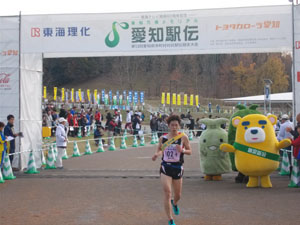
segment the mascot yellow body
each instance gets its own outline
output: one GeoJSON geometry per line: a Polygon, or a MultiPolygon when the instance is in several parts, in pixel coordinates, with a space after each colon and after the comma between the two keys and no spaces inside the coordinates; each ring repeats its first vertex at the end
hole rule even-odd
{"type": "Polygon", "coordinates": [[[285,139],[279,142],[277,141],[273,125],[276,124],[277,120],[276,116],[272,115],[267,116],[256,114],[243,117],[236,117],[232,119],[233,126],[237,128],[236,137],[234,145],[226,144],[221,144],[220,149],[225,152],[235,152],[235,162],[238,170],[249,177],[249,181],[247,187],[259,187],[259,176],[261,179],[261,187],[268,188],[272,187],[269,175],[279,167],[279,150],[290,145],[291,141],[289,139],[285,139]]]}

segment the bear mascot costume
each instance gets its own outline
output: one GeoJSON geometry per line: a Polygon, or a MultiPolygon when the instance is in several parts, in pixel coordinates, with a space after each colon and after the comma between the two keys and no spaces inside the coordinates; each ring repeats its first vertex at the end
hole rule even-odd
{"type": "Polygon", "coordinates": [[[238,171],[250,177],[246,187],[259,187],[259,177],[260,179],[260,185],[265,188],[269,188],[272,187],[271,181],[269,175],[279,167],[279,150],[288,146],[292,143],[290,139],[284,139],[279,142],[277,141],[273,125],[277,123],[277,117],[273,115],[266,116],[257,114],[251,114],[253,115],[248,115],[242,118],[238,116],[232,119],[232,125],[237,128],[236,133],[235,143],[232,145],[225,143],[220,145],[220,149],[225,152],[233,152],[235,155],[235,163],[238,171]]]}

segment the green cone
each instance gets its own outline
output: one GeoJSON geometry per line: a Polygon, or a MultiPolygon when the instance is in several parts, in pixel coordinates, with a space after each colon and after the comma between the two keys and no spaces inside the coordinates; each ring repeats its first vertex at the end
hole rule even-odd
{"type": "Polygon", "coordinates": [[[189,131],[189,140],[192,141],[193,139],[193,132],[191,131],[189,131]]]}
{"type": "Polygon", "coordinates": [[[111,137],[110,140],[110,145],[108,150],[111,151],[115,151],[116,149],[114,142],[114,137],[111,137]]]}
{"type": "Polygon", "coordinates": [[[66,149],[64,149],[64,154],[62,158],[64,160],[68,159],[70,157],[68,157],[66,149]]]}
{"type": "Polygon", "coordinates": [[[103,147],[102,139],[100,138],[99,137],[99,142],[97,152],[96,150],[97,153],[101,152],[105,152],[104,148],[103,147]]]}
{"type": "Polygon", "coordinates": [[[4,180],[2,175],[1,168],[0,169],[0,183],[5,183],[5,180],[4,180]]]}
{"type": "Polygon", "coordinates": [[[121,142],[121,144],[120,148],[123,149],[127,149],[126,141],[126,137],[124,135],[121,142]]]}
{"type": "Polygon", "coordinates": [[[48,156],[47,158],[46,165],[45,169],[47,170],[48,169],[56,169],[54,157],[53,151],[51,145],[50,148],[48,152],[48,156]]]}
{"type": "Polygon", "coordinates": [[[152,133],[151,141],[150,144],[156,144],[156,142],[155,133],[152,133]]]}
{"type": "Polygon", "coordinates": [[[82,138],[81,132],[82,134],[81,127],[80,125],[79,127],[77,136],[78,138],[82,138]]]}
{"type": "Polygon", "coordinates": [[[138,147],[137,139],[136,135],[134,135],[132,147],[138,147]]]}
{"type": "Polygon", "coordinates": [[[86,142],[85,151],[84,155],[91,155],[92,153],[90,145],[88,139],[86,142]]]}
{"type": "Polygon", "coordinates": [[[80,157],[81,155],[76,141],[74,141],[73,153],[72,157],[80,157]]]}
{"type": "Polygon", "coordinates": [[[291,180],[288,186],[288,187],[293,188],[299,188],[299,186],[298,186],[300,183],[299,184],[300,180],[300,172],[298,166],[297,159],[294,159],[293,166],[293,168],[291,176],[291,180]]]}
{"type": "Polygon", "coordinates": [[[6,180],[12,180],[16,178],[13,173],[11,165],[8,154],[5,154],[4,162],[3,167],[3,179],[6,180]]]}
{"type": "Polygon", "coordinates": [[[141,135],[140,147],[141,146],[145,146],[145,142],[144,135],[141,135]]]}
{"type": "Polygon", "coordinates": [[[37,170],[35,161],[34,156],[32,151],[31,150],[29,157],[28,165],[27,167],[27,171],[24,173],[29,174],[36,174],[41,173],[37,170]]]}
{"type": "Polygon", "coordinates": [[[290,174],[290,164],[288,156],[287,151],[288,150],[284,149],[283,157],[282,160],[281,165],[281,169],[279,173],[279,174],[283,176],[289,176],[290,174]]]}

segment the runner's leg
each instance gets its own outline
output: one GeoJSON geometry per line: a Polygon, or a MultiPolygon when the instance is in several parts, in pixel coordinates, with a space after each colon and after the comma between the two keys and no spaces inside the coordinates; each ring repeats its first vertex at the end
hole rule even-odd
{"type": "Polygon", "coordinates": [[[181,179],[173,180],[172,182],[174,193],[174,205],[177,205],[179,200],[180,200],[181,196],[182,188],[182,177],[181,179]]]}
{"type": "Polygon", "coordinates": [[[172,196],[172,178],[161,173],[161,181],[163,186],[164,196],[164,205],[167,216],[169,220],[171,220],[173,219],[172,212],[171,198],[172,196]]]}

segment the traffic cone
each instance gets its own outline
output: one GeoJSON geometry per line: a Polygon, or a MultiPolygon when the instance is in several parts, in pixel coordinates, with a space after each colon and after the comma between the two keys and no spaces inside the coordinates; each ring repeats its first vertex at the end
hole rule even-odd
{"type": "Polygon", "coordinates": [[[108,150],[111,151],[115,151],[116,149],[114,141],[114,137],[111,137],[110,140],[110,145],[108,150]]]}
{"type": "Polygon", "coordinates": [[[121,149],[127,149],[126,141],[126,137],[124,135],[121,142],[120,150],[121,149]]]}
{"type": "Polygon", "coordinates": [[[82,134],[80,133],[82,133],[81,128],[81,126],[79,126],[77,137],[80,138],[82,138],[82,134]]]}
{"type": "Polygon", "coordinates": [[[160,143],[159,142],[158,132],[156,132],[155,135],[155,139],[156,143],[160,143]]]}
{"type": "Polygon", "coordinates": [[[56,157],[57,159],[58,152],[57,147],[55,142],[53,145],[53,153],[55,163],[56,161],[56,157]]]}
{"type": "Polygon", "coordinates": [[[151,141],[150,144],[156,144],[156,142],[155,133],[152,133],[151,141]]]}
{"type": "Polygon", "coordinates": [[[31,150],[29,157],[28,165],[27,167],[27,171],[24,173],[29,174],[36,174],[41,173],[37,170],[35,161],[34,156],[32,151],[31,150]]]}
{"type": "Polygon", "coordinates": [[[137,139],[136,135],[134,135],[132,147],[138,147],[137,139]]]}
{"type": "Polygon", "coordinates": [[[90,128],[91,130],[90,126],[87,126],[87,136],[89,137],[91,135],[90,128]]]}
{"type": "Polygon", "coordinates": [[[3,167],[3,179],[6,180],[12,180],[16,178],[13,173],[11,165],[8,154],[5,154],[4,162],[3,167]]]}
{"type": "Polygon", "coordinates": [[[141,135],[140,146],[145,146],[145,142],[144,135],[141,135]]]}
{"type": "Polygon", "coordinates": [[[81,156],[80,153],[78,146],[76,141],[74,141],[73,153],[72,157],[80,157],[81,156]]]}
{"type": "Polygon", "coordinates": [[[281,165],[281,169],[279,173],[279,174],[283,176],[287,176],[290,175],[290,164],[287,152],[287,150],[285,149],[282,150],[284,151],[282,160],[281,165]]]}
{"type": "Polygon", "coordinates": [[[105,151],[103,147],[102,139],[100,138],[99,137],[99,142],[97,151],[95,152],[105,152],[105,151]]]}
{"type": "Polygon", "coordinates": [[[4,183],[5,182],[2,175],[1,168],[0,169],[0,183],[4,183]]]}
{"type": "Polygon", "coordinates": [[[48,153],[46,164],[46,165],[45,169],[56,169],[54,156],[52,146],[50,146],[48,153]]]}
{"type": "Polygon", "coordinates": [[[41,156],[42,166],[46,166],[46,161],[43,149],[41,152],[41,156]]]}
{"type": "Polygon", "coordinates": [[[288,187],[295,188],[299,188],[300,186],[298,186],[300,183],[300,172],[298,166],[297,159],[294,159],[293,166],[293,168],[291,176],[291,180],[288,186],[288,187]]]}
{"type": "Polygon", "coordinates": [[[84,155],[91,155],[92,153],[90,145],[88,139],[86,142],[85,151],[84,155]]]}
{"type": "Polygon", "coordinates": [[[127,129],[125,129],[124,132],[123,136],[125,137],[125,140],[128,140],[127,133],[127,129]]]}
{"type": "Polygon", "coordinates": [[[64,154],[62,158],[64,160],[68,159],[69,158],[67,154],[66,148],[64,148],[64,154]]]}
{"type": "Polygon", "coordinates": [[[190,129],[189,134],[189,140],[192,141],[193,139],[193,133],[190,129]]]}

